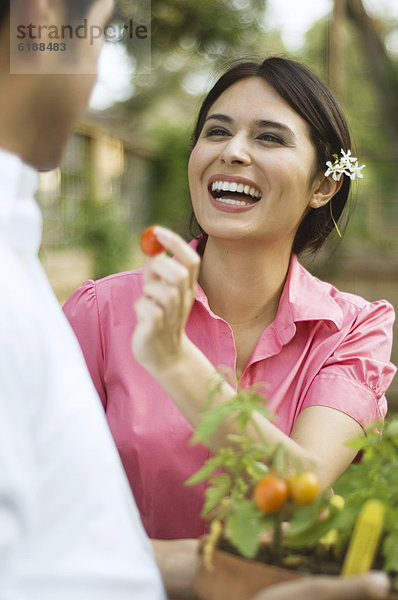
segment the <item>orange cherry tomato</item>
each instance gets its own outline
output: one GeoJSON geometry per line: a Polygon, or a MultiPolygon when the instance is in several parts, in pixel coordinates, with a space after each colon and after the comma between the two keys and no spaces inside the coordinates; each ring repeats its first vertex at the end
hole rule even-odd
{"type": "Polygon", "coordinates": [[[273,475],[266,475],[256,484],[254,492],[254,501],[257,507],[263,512],[267,514],[272,514],[277,512],[286,502],[288,498],[288,487],[286,481],[273,475]]]}
{"type": "Polygon", "coordinates": [[[304,506],[311,504],[317,499],[320,491],[320,486],[318,478],[314,472],[302,472],[291,477],[287,480],[289,496],[296,504],[304,506]]]}
{"type": "Polygon", "coordinates": [[[140,245],[142,250],[145,254],[149,256],[153,256],[165,250],[164,246],[159,242],[154,232],[155,226],[151,226],[145,229],[141,235],[140,241],[140,245]]]}

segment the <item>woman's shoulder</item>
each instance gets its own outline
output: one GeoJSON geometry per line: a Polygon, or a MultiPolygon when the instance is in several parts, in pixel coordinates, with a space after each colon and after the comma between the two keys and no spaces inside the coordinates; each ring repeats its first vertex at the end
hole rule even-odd
{"type": "Polygon", "coordinates": [[[63,308],[66,314],[72,311],[93,310],[101,312],[105,308],[111,309],[116,306],[120,310],[125,304],[131,310],[132,302],[141,295],[143,276],[143,269],[136,269],[112,274],[97,280],[90,279],[84,282],[70,295],[63,308]]]}
{"type": "Polygon", "coordinates": [[[100,293],[103,297],[111,295],[116,292],[118,294],[123,293],[127,293],[131,294],[135,289],[141,291],[143,278],[143,268],[133,270],[120,272],[112,274],[97,280],[91,280],[90,283],[91,287],[95,287],[97,294],[100,293]]]}
{"type": "Polygon", "coordinates": [[[394,309],[391,303],[387,300],[382,298],[373,300],[369,300],[361,295],[349,291],[343,290],[331,283],[319,280],[325,287],[330,297],[342,308],[344,312],[354,312],[359,313],[365,310],[366,311],[372,312],[380,310],[394,313],[394,309]]]}
{"type": "Polygon", "coordinates": [[[322,303],[322,299],[331,301],[340,309],[343,323],[349,321],[356,321],[359,317],[368,318],[371,316],[378,316],[393,321],[395,317],[395,312],[391,303],[385,299],[368,299],[352,291],[345,290],[340,287],[338,281],[332,283],[322,279],[312,274],[300,264],[301,276],[307,281],[307,285],[317,291],[318,301],[322,303]]]}

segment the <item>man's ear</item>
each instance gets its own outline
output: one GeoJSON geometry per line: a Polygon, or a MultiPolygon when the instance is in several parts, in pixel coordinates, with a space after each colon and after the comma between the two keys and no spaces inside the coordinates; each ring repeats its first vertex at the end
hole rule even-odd
{"type": "Polygon", "coordinates": [[[315,209],[323,206],[332,199],[335,194],[337,194],[341,187],[343,182],[343,177],[338,181],[334,180],[332,176],[326,177],[321,173],[316,179],[312,196],[308,206],[315,209]]]}

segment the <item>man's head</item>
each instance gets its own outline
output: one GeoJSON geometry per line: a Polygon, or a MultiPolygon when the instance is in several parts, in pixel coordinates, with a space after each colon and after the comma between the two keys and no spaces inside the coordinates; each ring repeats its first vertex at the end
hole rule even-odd
{"type": "Polygon", "coordinates": [[[59,50],[49,50],[49,43],[55,40],[45,38],[51,27],[77,27],[85,21],[88,27],[104,28],[111,16],[114,5],[113,0],[12,0],[11,14],[8,7],[1,7],[0,19],[0,79],[2,94],[0,101],[0,146],[20,155],[23,160],[40,170],[48,170],[56,167],[61,157],[66,141],[85,109],[95,82],[98,57],[103,44],[103,37],[90,44],[90,39],[65,39],[66,51],[62,52],[59,39],[59,50]],[[18,48],[18,42],[24,46],[28,69],[20,74],[10,74],[11,58],[14,47],[18,48]],[[44,36],[41,40],[18,39],[17,25],[26,24],[41,25],[44,36]],[[43,43],[44,51],[32,52],[34,43],[43,43]],[[30,53],[28,44],[30,40],[30,53]]]}

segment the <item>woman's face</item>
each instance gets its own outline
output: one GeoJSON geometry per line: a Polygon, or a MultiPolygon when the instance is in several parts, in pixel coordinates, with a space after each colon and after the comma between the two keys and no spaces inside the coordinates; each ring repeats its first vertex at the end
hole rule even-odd
{"type": "Polygon", "coordinates": [[[260,78],[252,77],[236,83],[223,92],[210,108],[203,129],[190,157],[188,171],[193,208],[198,222],[210,236],[230,240],[244,239],[286,246],[291,248],[297,228],[314,198],[315,191],[319,184],[319,177],[314,178],[315,150],[311,141],[307,124],[279,95],[273,87],[260,78]]]}

